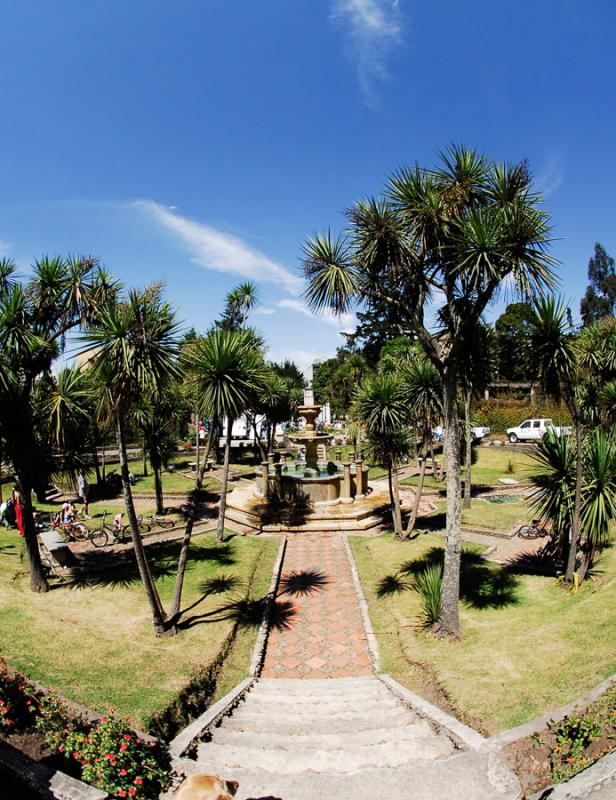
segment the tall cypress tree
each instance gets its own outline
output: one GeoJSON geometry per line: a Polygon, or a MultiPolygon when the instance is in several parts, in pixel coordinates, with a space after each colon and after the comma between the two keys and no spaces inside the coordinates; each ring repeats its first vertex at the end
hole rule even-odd
{"type": "Polygon", "coordinates": [[[616,309],[616,271],[614,258],[608,255],[601,243],[595,243],[594,256],[589,260],[588,269],[588,276],[590,283],[580,305],[580,313],[585,327],[607,316],[614,316],[616,309]]]}

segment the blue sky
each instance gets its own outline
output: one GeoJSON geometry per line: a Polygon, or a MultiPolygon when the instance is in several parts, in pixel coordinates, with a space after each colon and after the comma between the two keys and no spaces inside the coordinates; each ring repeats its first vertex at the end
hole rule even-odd
{"type": "Polygon", "coordinates": [[[129,286],[164,278],[182,320],[204,330],[219,313],[223,296],[240,280],[251,278],[261,286],[261,311],[251,321],[267,336],[272,358],[290,356],[303,365],[313,357],[333,353],[349,320],[311,319],[302,305],[299,271],[302,241],[317,230],[342,225],[341,212],[361,196],[378,191],[390,171],[405,163],[433,164],[436,151],[453,141],[475,146],[496,159],[528,158],[553,218],[563,293],[576,309],[587,282],[586,266],[596,240],[616,256],[614,181],[616,162],[615,51],[616,7],[612,0],[554,0],[503,2],[488,0],[139,0],[24,0],[0,4],[2,122],[0,133],[0,253],[14,257],[22,269],[43,253],[93,253],[129,286]]]}

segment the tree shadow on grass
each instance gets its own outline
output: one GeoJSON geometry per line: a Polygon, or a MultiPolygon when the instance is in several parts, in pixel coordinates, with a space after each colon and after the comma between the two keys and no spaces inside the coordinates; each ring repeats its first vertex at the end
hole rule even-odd
{"type": "Polygon", "coordinates": [[[263,615],[269,603],[270,626],[278,630],[286,630],[290,628],[293,621],[297,614],[295,607],[292,602],[273,600],[267,596],[258,600],[242,599],[229,603],[211,611],[200,615],[195,615],[179,622],[178,627],[183,629],[193,627],[198,624],[214,623],[228,620],[232,621],[242,628],[252,628],[259,627],[263,619],[263,615]]]}
{"type": "MultiPolygon", "coordinates": [[[[94,586],[117,587],[127,588],[139,582],[140,578],[133,550],[127,549],[122,551],[94,550],[82,551],[78,556],[78,569],[68,586],[75,589],[94,586]]],[[[150,545],[145,549],[154,579],[176,575],[180,543],[175,541],[150,545]]],[[[236,563],[236,559],[230,547],[226,544],[219,546],[190,546],[187,570],[192,569],[197,562],[206,561],[222,566],[229,566],[236,563]]]]}
{"type": "MultiPolygon", "coordinates": [[[[461,551],[460,596],[463,601],[474,608],[499,608],[518,603],[517,589],[520,582],[510,570],[488,564],[480,554],[468,551],[461,551]]],[[[443,548],[433,547],[422,558],[409,561],[402,565],[397,573],[383,577],[377,587],[377,595],[383,597],[414,589],[414,578],[428,567],[434,565],[443,565],[444,553],[443,548]]]]}
{"type": "Polygon", "coordinates": [[[294,596],[306,596],[322,590],[330,582],[324,573],[318,570],[303,570],[292,572],[282,578],[280,585],[280,594],[288,594],[294,596]]]}

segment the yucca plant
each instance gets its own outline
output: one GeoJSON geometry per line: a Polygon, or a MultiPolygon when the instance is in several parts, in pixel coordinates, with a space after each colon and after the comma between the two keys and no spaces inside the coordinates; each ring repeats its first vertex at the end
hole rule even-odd
{"type": "Polygon", "coordinates": [[[419,593],[422,611],[421,620],[424,627],[428,628],[437,624],[440,618],[442,609],[443,569],[440,564],[433,564],[418,573],[414,580],[413,588],[419,593]]]}

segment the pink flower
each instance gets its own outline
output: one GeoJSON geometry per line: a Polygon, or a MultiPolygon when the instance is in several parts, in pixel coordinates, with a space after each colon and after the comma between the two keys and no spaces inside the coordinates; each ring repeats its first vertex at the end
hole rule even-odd
{"type": "Polygon", "coordinates": [[[123,776],[127,775],[128,774],[126,769],[124,768],[123,767],[120,771],[120,775],[123,776]]]}

